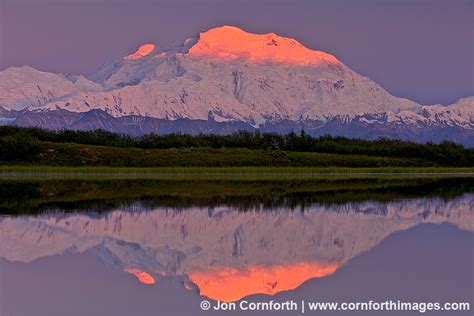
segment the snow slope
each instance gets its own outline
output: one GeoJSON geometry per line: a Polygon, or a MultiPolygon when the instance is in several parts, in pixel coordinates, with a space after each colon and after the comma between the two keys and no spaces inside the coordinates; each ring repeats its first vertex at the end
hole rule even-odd
{"type": "Polygon", "coordinates": [[[82,76],[76,76],[58,75],[40,71],[28,66],[21,67],[12,67],[0,72],[0,106],[8,110],[21,110],[26,108],[35,109],[66,96],[75,94],[81,91],[97,91],[102,90],[101,86],[89,80],[82,76]]]}

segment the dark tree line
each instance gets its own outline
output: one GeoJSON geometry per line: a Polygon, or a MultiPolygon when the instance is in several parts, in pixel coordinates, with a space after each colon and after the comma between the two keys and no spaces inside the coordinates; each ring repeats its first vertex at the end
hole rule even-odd
{"type": "Polygon", "coordinates": [[[344,137],[326,136],[312,137],[303,131],[298,134],[292,132],[285,135],[273,133],[247,132],[243,131],[230,135],[200,135],[176,134],[160,135],[152,134],[136,137],[114,133],[102,130],[90,131],[73,131],[69,130],[55,131],[50,131],[37,128],[23,128],[11,126],[1,126],[0,131],[0,160],[12,160],[10,155],[25,155],[33,157],[40,148],[40,142],[73,143],[92,145],[130,148],[159,149],[208,147],[213,148],[245,148],[252,149],[347,154],[360,154],[364,155],[386,157],[417,158],[431,161],[443,166],[474,166],[474,150],[452,142],[432,143],[420,144],[412,142],[382,138],[377,140],[350,139],[344,137]]]}

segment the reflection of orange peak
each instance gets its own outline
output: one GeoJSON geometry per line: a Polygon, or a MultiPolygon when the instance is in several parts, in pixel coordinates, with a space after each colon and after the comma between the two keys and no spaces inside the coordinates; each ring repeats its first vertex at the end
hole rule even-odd
{"type": "Polygon", "coordinates": [[[268,61],[304,65],[311,64],[315,65],[323,63],[339,62],[334,56],[320,51],[315,51],[307,48],[294,39],[279,36],[274,33],[262,34],[254,34],[246,32],[239,28],[231,26],[222,26],[200,33],[199,40],[189,51],[189,56],[215,58],[229,60],[243,59],[255,62],[263,62],[268,61]]]}
{"type": "Polygon", "coordinates": [[[148,284],[148,285],[155,284],[155,281],[153,277],[148,273],[136,268],[127,268],[123,270],[135,276],[141,283],[148,284]]]}
{"type": "Polygon", "coordinates": [[[143,57],[148,55],[155,49],[155,45],[153,44],[143,44],[145,45],[141,45],[136,52],[125,57],[124,58],[124,59],[131,60],[135,60],[143,57]]]}
{"type": "Polygon", "coordinates": [[[200,290],[200,294],[208,297],[212,299],[227,302],[236,301],[246,296],[253,294],[268,294],[273,295],[279,292],[294,289],[309,279],[327,276],[335,272],[339,265],[336,263],[329,263],[325,264],[317,263],[297,263],[292,265],[282,266],[251,266],[244,269],[225,268],[195,272],[188,274],[191,281],[197,285],[200,290]]]}

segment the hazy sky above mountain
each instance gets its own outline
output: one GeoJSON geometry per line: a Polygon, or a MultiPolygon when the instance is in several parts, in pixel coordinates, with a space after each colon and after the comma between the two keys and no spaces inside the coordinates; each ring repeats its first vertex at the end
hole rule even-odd
{"type": "Polygon", "coordinates": [[[474,70],[474,2],[470,0],[446,0],[418,1],[398,0],[380,1],[372,0],[360,1],[262,0],[162,0],[0,0],[0,70],[13,66],[29,65],[44,71],[90,74],[108,59],[122,56],[134,51],[138,45],[147,42],[168,45],[194,35],[200,31],[225,24],[238,26],[250,32],[259,33],[275,32],[280,35],[295,38],[310,48],[331,53],[354,70],[373,79],[394,95],[412,99],[423,104],[451,103],[462,97],[474,94],[473,74],[474,70]]]}

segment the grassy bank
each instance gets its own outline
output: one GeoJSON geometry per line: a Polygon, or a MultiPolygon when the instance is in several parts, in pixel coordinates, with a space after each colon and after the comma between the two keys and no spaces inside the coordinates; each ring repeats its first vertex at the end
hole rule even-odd
{"type": "Polygon", "coordinates": [[[288,152],[276,150],[261,150],[241,148],[190,148],[168,149],[152,149],[126,148],[86,145],[71,143],[56,143],[40,142],[38,153],[34,155],[34,159],[23,163],[35,165],[74,166],[100,166],[123,167],[224,167],[253,166],[296,167],[300,166],[323,167],[335,166],[344,167],[421,167],[437,166],[435,163],[421,159],[411,158],[380,157],[364,155],[348,155],[307,152],[288,152]]]}
{"type": "Polygon", "coordinates": [[[292,133],[285,135],[240,132],[232,135],[199,135],[195,136],[178,134],[164,135],[147,135],[140,137],[133,137],[101,131],[82,132],[78,131],[48,131],[32,128],[0,127],[0,165],[16,165],[85,166],[134,167],[316,167],[372,168],[389,167],[474,167],[474,149],[457,144],[446,142],[439,144],[419,144],[395,140],[381,139],[372,141],[339,137],[323,136],[315,138],[307,135],[303,132],[299,135],[292,133]]]}

